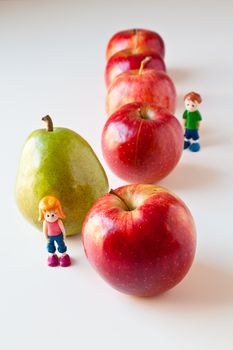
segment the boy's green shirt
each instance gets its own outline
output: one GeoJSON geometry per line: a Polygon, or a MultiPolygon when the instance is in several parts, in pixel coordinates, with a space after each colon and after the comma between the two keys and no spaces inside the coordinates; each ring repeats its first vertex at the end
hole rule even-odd
{"type": "Polygon", "coordinates": [[[197,110],[193,112],[190,112],[186,110],[185,111],[183,114],[183,119],[185,119],[185,127],[188,129],[198,129],[198,124],[202,119],[200,112],[197,110]]]}

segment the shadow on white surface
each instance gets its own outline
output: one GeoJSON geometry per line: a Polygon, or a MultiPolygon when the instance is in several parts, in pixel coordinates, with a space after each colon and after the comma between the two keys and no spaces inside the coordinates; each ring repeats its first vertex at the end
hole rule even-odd
{"type": "Polygon", "coordinates": [[[191,310],[200,308],[203,310],[208,309],[212,309],[216,307],[229,306],[233,304],[233,276],[231,272],[219,267],[197,263],[193,265],[193,266],[188,275],[180,284],[170,291],[158,297],[150,299],[146,299],[145,302],[150,304],[157,303],[171,307],[173,306],[182,310],[182,308],[191,310]]]}
{"type": "Polygon", "coordinates": [[[221,146],[227,145],[232,146],[233,144],[233,139],[231,129],[230,127],[228,131],[220,129],[212,128],[208,125],[209,126],[203,126],[203,129],[201,126],[200,133],[200,141],[202,148],[206,148],[216,146],[216,147],[221,146]]]}
{"type": "Polygon", "coordinates": [[[160,185],[170,188],[174,190],[180,189],[184,189],[195,190],[215,183],[221,175],[220,171],[214,168],[210,167],[206,165],[204,166],[199,164],[191,163],[187,164],[181,162],[171,174],[162,181],[161,180],[160,185]]]}
{"type": "Polygon", "coordinates": [[[168,75],[173,79],[175,83],[179,83],[185,81],[190,79],[188,78],[192,78],[195,73],[196,75],[196,73],[192,67],[192,69],[189,67],[185,68],[177,67],[169,67],[167,70],[168,75]]]}

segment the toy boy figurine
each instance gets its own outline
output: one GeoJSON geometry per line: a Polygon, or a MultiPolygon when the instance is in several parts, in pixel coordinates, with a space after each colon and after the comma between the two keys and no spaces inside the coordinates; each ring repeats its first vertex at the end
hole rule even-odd
{"type": "Polygon", "coordinates": [[[190,148],[189,149],[193,152],[197,152],[200,150],[199,137],[199,126],[200,122],[202,119],[200,112],[198,110],[199,105],[202,101],[202,100],[201,96],[197,93],[193,92],[190,92],[184,96],[184,101],[186,109],[184,113],[183,114],[183,119],[185,120],[184,149],[190,148]]]}
{"type": "Polygon", "coordinates": [[[65,233],[65,229],[62,221],[65,217],[64,213],[63,213],[60,201],[54,196],[46,196],[42,198],[39,204],[39,221],[43,221],[43,232],[47,240],[47,249],[49,254],[48,259],[48,266],[54,267],[60,264],[60,266],[65,267],[70,266],[71,263],[69,255],[66,253],[67,249],[64,241],[65,233]],[[55,242],[56,243],[58,252],[61,254],[60,258],[55,254],[56,250],[55,242]]]}

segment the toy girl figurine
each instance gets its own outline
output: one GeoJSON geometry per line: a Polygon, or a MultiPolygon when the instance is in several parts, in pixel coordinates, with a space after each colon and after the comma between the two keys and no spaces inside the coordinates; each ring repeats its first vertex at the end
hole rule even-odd
{"type": "Polygon", "coordinates": [[[197,152],[200,150],[199,137],[199,130],[200,122],[202,119],[200,112],[198,110],[199,105],[202,101],[201,97],[198,93],[194,92],[190,92],[184,96],[184,101],[186,109],[184,113],[183,114],[183,119],[185,120],[184,149],[190,148],[189,149],[193,152],[197,152]]]}
{"type": "Polygon", "coordinates": [[[46,196],[42,198],[39,204],[39,221],[43,221],[43,232],[48,242],[47,247],[48,253],[50,254],[48,257],[48,266],[54,267],[60,264],[60,266],[64,267],[68,267],[71,263],[69,255],[66,253],[67,249],[64,241],[65,233],[65,229],[62,221],[65,217],[64,213],[63,213],[60,201],[54,196],[46,196]],[[59,253],[61,253],[61,256],[58,260],[58,256],[55,254],[56,250],[55,242],[59,253]]]}

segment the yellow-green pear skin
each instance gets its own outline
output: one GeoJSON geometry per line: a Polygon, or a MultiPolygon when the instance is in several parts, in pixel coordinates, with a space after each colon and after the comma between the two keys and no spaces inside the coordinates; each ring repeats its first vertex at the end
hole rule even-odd
{"type": "Polygon", "coordinates": [[[29,135],[24,145],[20,161],[16,184],[16,199],[18,207],[26,219],[42,231],[42,225],[38,220],[38,208],[39,202],[45,195],[52,195],[58,198],[61,202],[63,210],[66,216],[64,223],[67,235],[73,235],[81,232],[81,227],[87,212],[96,200],[103,195],[108,192],[108,182],[106,174],[100,162],[89,144],[79,135],[73,131],[66,128],[57,127],[50,131],[44,129],[36,130],[29,135]]]}

